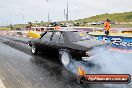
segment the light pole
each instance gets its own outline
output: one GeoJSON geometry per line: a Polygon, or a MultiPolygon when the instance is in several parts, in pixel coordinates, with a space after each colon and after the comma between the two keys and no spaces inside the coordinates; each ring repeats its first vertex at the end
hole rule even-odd
{"type": "Polygon", "coordinates": [[[68,23],[69,20],[69,5],[68,0],[67,1],[67,10],[66,19],[68,23]]]}
{"type": "Polygon", "coordinates": [[[50,22],[49,11],[48,13],[48,22],[50,22]]]}
{"type": "Polygon", "coordinates": [[[46,1],[48,5],[48,17],[47,15],[48,20],[47,18],[48,22],[50,22],[50,18],[49,11],[49,7],[50,7],[48,2],[50,1],[48,0],[46,0],[46,1]]]}
{"type": "Polygon", "coordinates": [[[64,22],[66,19],[66,9],[64,9],[64,22]]]}

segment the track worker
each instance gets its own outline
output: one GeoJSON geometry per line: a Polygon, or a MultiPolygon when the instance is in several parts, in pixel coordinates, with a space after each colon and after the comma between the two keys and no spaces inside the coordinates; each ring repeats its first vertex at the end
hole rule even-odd
{"type": "Polygon", "coordinates": [[[60,26],[57,24],[56,26],[55,24],[54,30],[60,30],[60,26]]]}
{"type": "Polygon", "coordinates": [[[110,26],[110,20],[108,18],[104,24],[105,30],[105,34],[108,35],[109,34],[110,26]]]}

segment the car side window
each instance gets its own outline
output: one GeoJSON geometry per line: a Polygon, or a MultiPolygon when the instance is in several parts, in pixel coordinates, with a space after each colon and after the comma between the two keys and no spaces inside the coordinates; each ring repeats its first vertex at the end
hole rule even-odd
{"type": "Polygon", "coordinates": [[[55,32],[52,38],[52,42],[55,43],[64,43],[64,36],[60,33],[62,32],[55,32]]]}
{"type": "Polygon", "coordinates": [[[46,42],[49,42],[51,38],[52,32],[47,32],[41,39],[46,42]]]}

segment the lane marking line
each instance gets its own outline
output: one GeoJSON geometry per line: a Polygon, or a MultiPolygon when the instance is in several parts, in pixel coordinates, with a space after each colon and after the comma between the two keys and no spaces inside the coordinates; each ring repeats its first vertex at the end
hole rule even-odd
{"type": "Polygon", "coordinates": [[[31,38],[33,37],[28,37],[31,38]]]}
{"type": "Polygon", "coordinates": [[[23,36],[24,38],[28,36],[23,36]]]}
{"type": "Polygon", "coordinates": [[[12,35],[14,34],[10,34],[8,35],[12,35]]]}
{"type": "Polygon", "coordinates": [[[6,88],[1,79],[0,80],[0,88],[6,88]]]}
{"type": "Polygon", "coordinates": [[[6,35],[8,33],[2,33],[6,35]]]}
{"type": "Polygon", "coordinates": [[[16,35],[14,36],[21,37],[20,35],[16,35]]]}

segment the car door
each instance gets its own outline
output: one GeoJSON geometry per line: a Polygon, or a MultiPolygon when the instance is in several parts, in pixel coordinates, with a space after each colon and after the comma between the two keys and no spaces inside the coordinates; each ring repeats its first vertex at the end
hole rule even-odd
{"type": "Polygon", "coordinates": [[[53,34],[53,38],[52,36],[51,41],[52,51],[57,52],[58,52],[59,49],[63,47],[64,41],[64,37],[61,32],[56,32],[53,34]]]}
{"type": "Polygon", "coordinates": [[[50,44],[51,40],[51,39],[53,32],[47,32],[40,40],[41,49],[42,51],[49,50],[50,50],[51,46],[50,44]]]}

